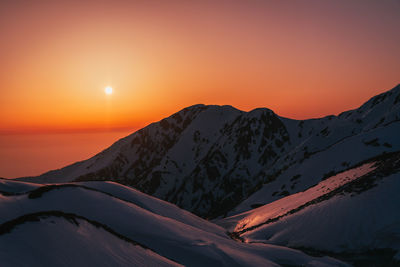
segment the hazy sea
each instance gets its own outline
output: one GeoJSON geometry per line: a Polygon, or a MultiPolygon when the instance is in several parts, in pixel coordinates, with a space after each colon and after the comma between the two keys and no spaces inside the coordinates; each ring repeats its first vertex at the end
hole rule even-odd
{"type": "Polygon", "coordinates": [[[108,147],[119,139],[132,133],[134,131],[115,131],[111,132],[70,133],[40,134],[4,134],[0,135],[0,177],[7,178],[13,178],[27,176],[38,175],[52,169],[57,169],[75,162],[87,159],[108,147]]]}

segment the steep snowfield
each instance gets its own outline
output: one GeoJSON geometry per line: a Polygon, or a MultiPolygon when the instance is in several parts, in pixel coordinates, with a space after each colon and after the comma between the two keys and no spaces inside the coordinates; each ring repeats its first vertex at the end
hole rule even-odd
{"type": "Polygon", "coordinates": [[[228,214],[233,215],[249,210],[255,205],[261,205],[269,203],[291,194],[300,192],[318,183],[323,179],[330,176],[334,173],[340,172],[365,160],[381,154],[400,150],[400,138],[397,137],[400,132],[400,122],[396,122],[387,126],[361,133],[347,138],[326,149],[310,155],[304,160],[296,161],[291,164],[286,163],[287,168],[272,181],[263,185],[260,189],[249,197],[228,214]],[[369,141],[379,139],[375,145],[365,145],[369,141]],[[382,145],[390,143],[390,147],[382,145]]]}
{"type": "Polygon", "coordinates": [[[182,264],[188,266],[263,266],[294,265],[319,266],[342,266],[346,265],[329,257],[319,258],[310,257],[301,252],[288,248],[264,244],[245,244],[233,240],[226,235],[224,229],[184,211],[180,211],[176,206],[145,195],[135,190],[114,183],[96,182],[88,182],[75,184],[45,185],[24,194],[11,193],[0,195],[0,247],[5,249],[0,252],[0,260],[6,267],[19,263],[23,266],[32,262],[38,265],[47,264],[61,266],[71,264],[79,266],[95,265],[102,260],[112,265],[129,266],[136,264],[147,266],[182,264]],[[17,256],[21,250],[29,252],[26,258],[17,256]],[[38,239],[40,244],[35,246],[38,239]]]}
{"type": "MultiPolygon", "coordinates": [[[[77,250],[71,249],[70,253],[74,255],[80,250],[89,254],[102,253],[110,265],[151,264],[157,265],[220,266],[339,266],[343,264],[329,257],[314,258],[292,247],[320,255],[334,255],[351,262],[362,262],[353,255],[369,256],[365,260],[381,261],[379,252],[384,254],[386,264],[400,257],[400,137],[400,84],[391,90],[372,98],[357,109],[344,112],[336,116],[300,121],[280,117],[267,108],[244,112],[229,106],[213,106],[197,105],[184,109],[161,121],[150,125],[118,141],[110,147],[92,158],[36,177],[27,177],[14,181],[0,179],[0,248],[16,240],[1,256],[13,265],[12,258],[6,255],[16,255],[25,235],[33,247],[33,239],[44,236],[42,245],[33,249],[29,259],[37,265],[41,249],[56,247],[64,240],[53,237],[66,233],[65,243],[76,244],[77,250]],[[206,218],[216,218],[216,224],[197,217],[189,211],[206,218]],[[44,185],[22,182],[49,183],[44,185]],[[116,181],[127,186],[105,180],[116,181]]],[[[45,258],[50,263],[67,264],[58,252],[45,258]]],[[[87,264],[76,256],[76,265],[87,264]]]]}
{"type": "Polygon", "coordinates": [[[325,180],[303,192],[296,193],[263,206],[240,214],[235,216],[229,217],[223,220],[224,226],[231,231],[238,232],[250,228],[255,227],[268,221],[275,218],[286,215],[290,211],[302,206],[309,202],[322,196],[366,174],[374,170],[374,162],[368,163],[361,166],[338,174],[325,180]]]}
{"type": "Polygon", "coordinates": [[[302,192],[288,196],[258,208],[217,221],[219,225],[227,227],[245,242],[261,242],[298,248],[337,253],[365,253],[372,256],[376,254],[372,251],[385,249],[397,252],[395,258],[400,259],[400,188],[400,152],[380,156],[360,166],[333,176],[302,192]]]}
{"type": "Polygon", "coordinates": [[[328,116],[323,118],[297,121],[277,116],[273,111],[265,108],[244,112],[229,106],[213,106],[197,105],[186,108],[158,122],[152,124],[118,141],[110,147],[92,158],[36,177],[26,177],[21,180],[42,183],[55,183],[75,181],[110,180],[134,187],[143,192],[171,202],[202,217],[209,218],[238,214],[264,204],[270,203],[280,198],[303,191],[317,184],[324,178],[384,152],[400,151],[400,140],[397,135],[400,130],[400,84],[393,89],[372,98],[357,109],[344,112],[336,116],[328,116]]]}
{"type": "Polygon", "coordinates": [[[290,135],[290,140],[292,144],[292,148],[275,162],[272,168],[264,170],[260,175],[267,178],[263,186],[227,214],[232,215],[241,213],[254,207],[269,203],[291,194],[303,191],[311,186],[315,185],[323,179],[335,173],[342,171],[365,160],[386,152],[400,151],[400,139],[397,135],[400,131],[400,84],[391,90],[372,98],[357,109],[344,112],[337,116],[328,116],[324,118],[299,121],[287,119],[282,119],[290,135]]]}
{"type": "Polygon", "coordinates": [[[267,237],[270,242],[277,244],[283,244],[295,247],[312,247],[321,250],[335,251],[339,252],[343,251],[347,252],[357,250],[380,248],[392,248],[400,250],[400,197],[398,193],[400,186],[400,174],[396,174],[388,177],[378,186],[362,194],[352,196],[337,196],[319,204],[311,206],[282,220],[272,224],[263,226],[256,230],[247,232],[242,236],[249,241],[263,240],[267,237]]]}

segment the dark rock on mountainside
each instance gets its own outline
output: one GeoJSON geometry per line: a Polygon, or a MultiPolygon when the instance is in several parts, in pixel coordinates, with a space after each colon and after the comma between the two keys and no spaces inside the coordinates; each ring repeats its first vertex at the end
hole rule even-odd
{"type": "Polygon", "coordinates": [[[287,195],[301,191],[321,181],[327,173],[340,171],[365,159],[387,152],[400,150],[400,144],[396,135],[400,130],[400,85],[389,91],[374,97],[358,109],[344,112],[337,116],[328,116],[324,118],[298,121],[280,117],[270,110],[265,108],[244,112],[229,106],[213,106],[197,105],[186,108],[158,122],[152,124],[120,140],[102,152],[89,159],[58,170],[48,172],[38,177],[23,178],[23,180],[34,182],[55,183],[72,181],[111,180],[134,187],[144,192],[176,204],[181,207],[204,217],[215,217],[227,214],[236,207],[236,211],[243,211],[258,203],[267,203],[287,195]]]}

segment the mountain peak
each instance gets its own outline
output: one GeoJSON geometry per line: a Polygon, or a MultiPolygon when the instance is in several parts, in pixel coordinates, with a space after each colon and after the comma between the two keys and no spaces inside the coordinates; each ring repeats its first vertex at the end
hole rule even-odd
{"type": "Polygon", "coordinates": [[[325,157],[330,170],[339,171],[346,167],[349,161],[354,163],[383,152],[389,152],[400,148],[400,144],[392,139],[393,130],[385,133],[389,128],[398,126],[400,105],[396,103],[400,86],[373,98],[358,109],[346,112],[341,115],[309,120],[291,120],[279,117],[269,108],[257,108],[249,112],[241,111],[229,105],[210,105],[198,104],[187,107],[168,117],[146,127],[121,140],[102,152],[89,159],[37,177],[25,178],[23,180],[51,183],[94,180],[113,180],[136,188],[144,192],[174,203],[188,210],[205,217],[215,217],[223,215],[260,188],[263,183],[271,184],[276,180],[279,184],[269,186],[272,191],[264,195],[267,201],[306,189],[324,176],[325,167],[314,168],[322,164],[316,159],[325,157]],[[300,173],[309,178],[305,183],[297,184],[289,179],[296,177],[300,173]],[[337,160],[336,153],[342,150],[348,151],[337,160]],[[344,144],[358,148],[349,152],[344,144]],[[303,170],[298,166],[306,166],[308,161],[311,165],[303,170]]]}
{"type": "MultiPolygon", "coordinates": [[[[314,240],[316,243],[303,243],[302,247],[326,248],[327,243],[331,245],[328,249],[344,248],[347,254],[349,248],[360,246],[359,237],[364,236],[365,247],[376,242],[368,237],[375,237],[383,228],[391,230],[381,236],[377,247],[382,248],[381,242],[400,230],[392,227],[398,219],[398,189],[400,138],[400,84],[391,90],[372,98],[358,109],[347,111],[340,115],[308,120],[291,120],[277,116],[271,109],[259,108],[246,112],[227,105],[223,106],[198,104],[185,108],[122,139],[92,158],[37,177],[26,178],[22,180],[45,183],[78,182],[109,180],[133,187],[145,193],[167,201],[205,218],[219,218],[234,215],[223,224],[240,220],[239,228],[230,236],[250,241],[267,239],[272,242],[293,244],[300,240],[314,240]],[[348,218],[352,218],[350,238],[332,238],[332,234],[341,237],[348,218]],[[373,218],[368,231],[357,232],[360,226],[371,221],[371,209],[373,218]],[[301,222],[302,231],[295,231],[288,233],[287,229],[298,229],[299,216],[306,216],[301,222]],[[330,218],[327,224],[321,224],[320,218],[330,218]],[[313,232],[310,239],[304,239],[304,233],[313,232]],[[337,201],[345,201],[346,205],[336,205],[337,201]],[[335,220],[338,211],[345,212],[335,220]],[[376,221],[385,223],[377,226],[376,221]],[[327,203],[334,204],[330,209],[327,203]],[[357,244],[349,242],[355,239],[357,244]]],[[[46,192],[59,186],[48,185],[35,192],[46,192]]],[[[393,243],[391,238],[383,247],[391,248],[393,243]]],[[[168,214],[176,215],[177,207],[171,206],[173,211],[168,214]]],[[[165,214],[166,207],[158,209],[165,214]]],[[[71,198],[70,189],[65,196],[71,198]]],[[[151,205],[151,210],[160,205],[151,205]]],[[[69,184],[63,187],[71,189],[69,184]]],[[[80,188],[75,188],[80,195],[80,188]]]]}

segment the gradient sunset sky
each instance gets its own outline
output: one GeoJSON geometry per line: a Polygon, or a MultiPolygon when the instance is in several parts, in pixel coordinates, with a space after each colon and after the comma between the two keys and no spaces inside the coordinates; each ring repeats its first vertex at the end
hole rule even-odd
{"type": "Polygon", "coordinates": [[[243,110],[250,110],[259,107],[268,107],[281,116],[300,119],[324,116],[355,108],[374,95],[392,88],[400,82],[400,0],[263,1],[259,0],[233,1],[48,1],[0,0],[0,133],[46,131],[73,131],[79,129],[93,129],[136,128],[161,119],[187,106],[199,103],[210,104],[229,104],[243,110]],[[111,96],[104,93],[105,86],[113,86],[114,92],[111,96]]]}

